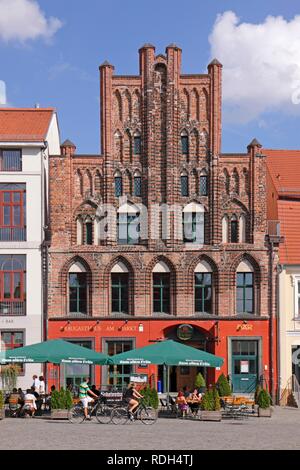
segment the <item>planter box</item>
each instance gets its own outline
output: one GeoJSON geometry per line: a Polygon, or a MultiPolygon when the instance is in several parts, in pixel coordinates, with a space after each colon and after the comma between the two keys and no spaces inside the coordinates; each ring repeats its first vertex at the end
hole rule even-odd
{"type": "Polygon", "coordinates": [[[201,410],[201,420],[204,421],[217,421],[217,422],[221,421],[222,417],[221,411],[207,411],[203,410],[202,412],[201,410]]]}
{"type": "Polygon", "coordinates": [[[51,410],[51,419],[68,419],[68,410],[64,409],[53,409],[55,410],[51,410]]]}
{"type": "Polygon", "coordinates": [[[3,420],[5,417],[5,408],[1,408],[3,409],[0,409],[0,420],[3,420]]]}
{"type": "Polygon", "coordinates": [[[271,408],[268,408],[264,409],[259,407],[258,410],[258,416],[261,417],[271,417],[271,408]]]}

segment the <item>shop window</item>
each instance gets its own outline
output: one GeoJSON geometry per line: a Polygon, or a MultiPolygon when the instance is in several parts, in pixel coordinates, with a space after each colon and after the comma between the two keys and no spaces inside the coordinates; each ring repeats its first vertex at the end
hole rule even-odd
{"type": "MultiPolygon", "coordinates": [[[[1,331],[1,343],[3,350],[10,350],[22,347],[24,346],[24,333],[19,331],[1,331]]],[[[24,364],[20,363],[16,365],[19,367],[19,374],[22,375],[24,374],[24,364]]]]}

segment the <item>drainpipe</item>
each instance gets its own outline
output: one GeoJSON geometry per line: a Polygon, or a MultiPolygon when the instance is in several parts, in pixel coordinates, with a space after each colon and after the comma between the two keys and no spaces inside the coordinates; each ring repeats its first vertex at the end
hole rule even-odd
{"type": "Polygon", "coordinates": [[[273,357],[273,266],[274,250],[273,243],[269,238],[269,297],[269,369],[270,389],[270,393],[274,404],[276,399],[275,394],[274,387],[273,372],[274,374],[273,367],[274,362],[273,357]]]}
{"type": "Polygon", "coordinates": [[[280,338],[281,340],[280,331],[280,316],[281,306],[280,301],[281,303],[280,292],[280,275],[283,271],[283,267],[280,263],[277,268],[276,284],[277,288],[276,296],[277,312],[277,316],[276,320],[277,326],[277,385],[278,383],[277,390],[277,403],[280,404],[280,400],[281,378],[281,366],[280,362],[281,352],[281,345],[280,338]]]}

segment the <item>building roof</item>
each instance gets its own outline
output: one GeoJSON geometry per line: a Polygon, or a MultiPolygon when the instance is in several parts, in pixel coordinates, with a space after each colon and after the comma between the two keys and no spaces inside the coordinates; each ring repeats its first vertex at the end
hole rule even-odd
{"type": "Polygon", "coordinates": [[[300,198],[300,150],[281,150],[263,149],[263,154],[267,155],[267,164],[271,177],[279,196],[284,197],[300,198]]]}
{"type": "Polygon", "coordinates": [[[284,242],[279,247],[279,253],[280,263],[285,264],[300,264],[300,201],[278,200],[278,214],[280,222],[280,233],[284,238],[284,242]]]}
{"type": "Polygon", "coordinates": [[[0,108],[0,141],[5,142],[37,142],[45,140],[46,138],[54,110],[53,108],[0,108]]]}

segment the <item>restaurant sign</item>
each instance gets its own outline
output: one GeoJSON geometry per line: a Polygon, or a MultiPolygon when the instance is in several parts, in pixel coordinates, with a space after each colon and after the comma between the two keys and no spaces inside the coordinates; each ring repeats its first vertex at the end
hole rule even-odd
{"type": "Polygon", "coordinates": [[[177,336],[180,340],[185,341],[192,339],[194,331],[194,329],[191,325],[187,324],[183,324],[177,327],[177,336]]]}

